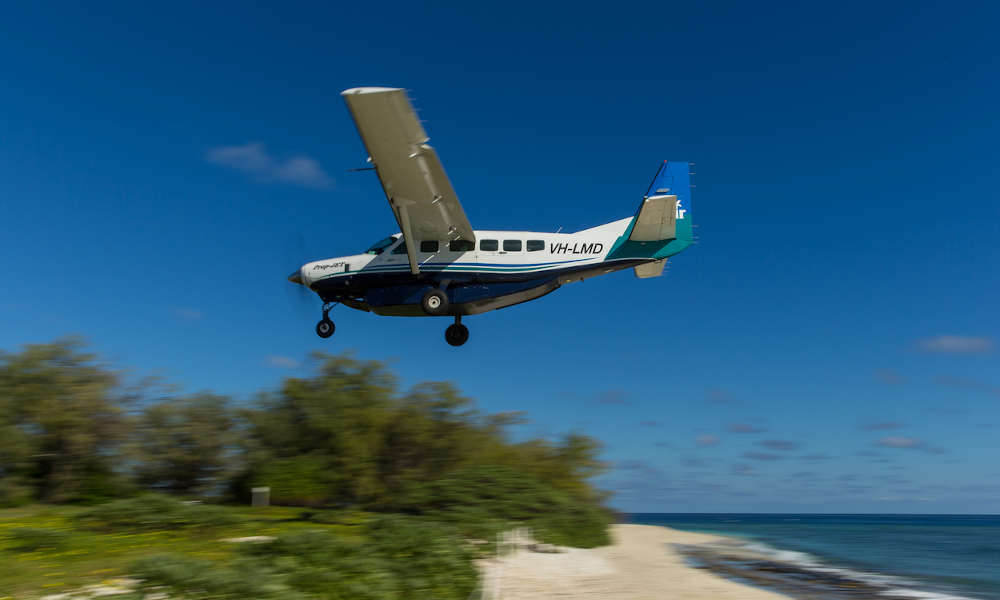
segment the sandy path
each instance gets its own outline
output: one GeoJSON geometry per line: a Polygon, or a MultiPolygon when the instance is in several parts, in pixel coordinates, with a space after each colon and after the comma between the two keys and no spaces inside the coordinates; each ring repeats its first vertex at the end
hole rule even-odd
{"type": "Polygon", "coordinates": [[[486,561],[484,579],[488,587],[498,573],[500,582],[500,597],[485,595],[494,600],[600,599],[607,600],[650,600],[655,599],[690,600],[789,600],[785,596],[736,583],[719,577],[703,570],[686,566],[681,556],[668,545],[673,543],[694,544],[721,540],[718,536],[686,532],[655,526],[621,524],[612,527],[613,545],[594,549],[567,549],[563,553],[547,554],[519,550],[501,560],[486,561]]]}

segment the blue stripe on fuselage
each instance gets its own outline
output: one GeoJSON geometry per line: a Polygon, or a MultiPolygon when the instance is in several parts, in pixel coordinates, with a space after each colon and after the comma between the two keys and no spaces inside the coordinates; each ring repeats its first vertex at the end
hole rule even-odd
{"type": "MultiPolygon", "coordinates": [[[[560,270],[548,268],[553,266],[566,265],[595,260],[594,258],[572,260],[541,263],[517,264],[484,263],[478,262],[426,262],[419,265],[422,270],[437,272],[453,269],[457,272],[530,272],[535,273],[551,271],[556,273],[560,270]]],[[[386,264],[371,266],[366,266],[356,271],[350,271],[342,273],[332,273],[315,280],[320,281],[337,278],[361,276],[368,274],[397,271],[409,272],[409,266],[407,262],[397,264],[386,264]]],[[[601,261],[598,259],[594,262],[588,264],[596,264],[601,261]]]]}
{"type": "MultiPolygon", "coordinates": [[[[372,290],[399,287],[399,293],[395,294],[387,290],[377,293],[379,305],[410,304],[416,288],[425,291],[442,279],[450,280],[454,292],[460,289],[467,289],[459,294],[461,298],[470,294],[477,300],[507,295],[578,272],[608,266],[614,269],[624,268],[645,261],[622,260],[586,263],[563,268],[526,271],[428,269],[426,273],[415,275],[410,273],[408,265],[387,265],[390,269],[365,269],[320,280],[313,283],[312,288],[326,301],[334,301],[342,297],[369,296],[372,290]],[[474,293],[467,288],[476,288],[474,293]],[[614,262],[613,267],[607,262],[614,262]]],[[[482,263],[465,263],[478,266],[482,263]]]]}

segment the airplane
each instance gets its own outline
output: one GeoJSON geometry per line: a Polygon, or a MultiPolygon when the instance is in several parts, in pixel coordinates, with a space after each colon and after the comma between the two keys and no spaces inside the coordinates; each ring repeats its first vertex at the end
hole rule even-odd
{"type": "Polygon", "coordinates": [[[633,216],[573,233],[478,230],[473,229],[404,89],[358,86],[341,92],[401,231],[375,242],[364,253],[309,262],[288,276],[288,280],[316,292],[324,304],[316,332],[322,339],[332,336],[336,328],[328,313],[338,304],[384,316],[451,316],[455,320],[445,331],[446,342],[455,347],[466,343],[470,335],[461,318],[541,298],[566,284],[632,267],[639,279],[661,276],[667,259],[693,244],[690,173],[690,162],[663,161],[633,216]]]}

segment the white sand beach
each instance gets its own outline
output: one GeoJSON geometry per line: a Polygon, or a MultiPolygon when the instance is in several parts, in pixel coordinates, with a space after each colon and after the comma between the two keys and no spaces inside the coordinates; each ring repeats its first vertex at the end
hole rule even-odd
{"type": "Polygon", "coordinates": [[[707,571],[688,566],[670,544],[697,544],[723,541],[719,536],[687,532],[656,526],[620,524],[612,527],[613,545],[594,549],[563,548],[561,553],[543,553],[519,550],[502,558],[482,562],[484,582],[488,589],[484,598],[495,600],[539,600],[562,599],[645,600],[659,599],[680,600],[789,600],[786,596],[726,580],[707,571]]]}

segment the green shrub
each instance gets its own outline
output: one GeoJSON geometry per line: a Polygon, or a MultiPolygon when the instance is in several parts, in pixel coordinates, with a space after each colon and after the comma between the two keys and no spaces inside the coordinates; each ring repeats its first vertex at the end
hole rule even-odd
{"type": "Polygon", "coordinates": [[[311,509],[300,511],[298,518],[303,521],[307,521],[311,523],[329,525],[357,526],[366,522],[369,518],[368,514],[358,511],[350,511],[346,509],[311,509]]]}
{"type": "Polygon", "coordinates": [[[412,519],[392,517],[377,520],[368,527],[368,540],[364,542],[345,540],[320,529],[283,534],[271,543],[242,545],[233,561],[223,564],[175,555],[162,555],[144,559],[135,564],[130,573],[142,580],[145,588],[164,586],[169,594],[191,599],[238,599],[407,600],[465,600],[475,585],[477,574],[471,562],[472,556],[452,530],[441,525],[412,519]]]}
{"type": "Polygon", "coordinates": [[[80,486],[74,494],[73,503],[86,506],[93,506],[114,501],[117,498],[134,494],[137,489],[128,480],[113,473],[101,471],[96,471],[81,479],[80,486]]]}
{"type": "Polygon", "coordinates": [[[507,467],[486,465],[466,468],[412,490],[408,496],[410,503],[403,508],[452,524],[468,537],[490,540],[499,532],[517,526],[530,525],[540,541],[567,546],[592,547],[609,544],[608,528],[612,515],[605,509],[589,499],[573,497],[565,492],[557,490],[532,476],[507,467]]]}
{"type": "Polygon", "coordinates": [[[371,544],[346,540],[321,530],[308,530],[283,534],[270,544],[247,545],[241,548],[241,554],[245,557],[254,557],[280,572],[291,587],[312,597],[336,600],[347,600],[353,598],[364,600],[375,600],[405,598],[400,593],[400,588],[391,563],[378,548],[371,544]]]}
{"type": "Polygon", "coordinates": [[[165,586],[171,592],[189,599],[222,598],[255,598],[263,600],[282,598],[293,600],[307,597],[296,592],[285,583],[283,577],[269,568],[263,561],[251,560],[237,560],[227,565],[220,565],[207,560],[175,554],[160,554],[141,559],[132,565],[129,573],[140,579],[144,588],[165,586]]]}
{"type": "Polygon", "coordinates": [[[272,503],[280,505],[307,506],[321,506],[329,502],[333,496],[330,465],[328,460],[322,457],[309,455],[302,455],[289,458],[271,460],[261,465],[254,481],[254,485],[270,487],[270,498],[272,503]]]}
{"type": "Polygon", "coordinates": [[[475,556],[458,531],[450,526],[419,518],[393,515],[378,518],[368,523],[367,532],[369,543],[382,556],[386,558],[402,588],[404,598],[466,599],[475,586],[478,575],[472,563],[475,556]]]}
{"type": "Polygon", "coordinates": [[[32,489],[18,478],[11,476],[0,477],[0,508],[7,508],[23,506],[31,502],[32,498],[32,489]]]}
{"type": "Polygon", "coordinates": [[[64,546],[68,537],[67,533],[63,531],[50,529],[25,527],[13,529],[7,534],[12,543],[12,550],[20,552],[30,552],[38,550],[57,550],[64,546]]]}
{"type": "Polygon", "coordinates": [[[611,543],[608,527],[612,520],[612,514],[602,507],[581,503],[561,505],[560,510],[528,522],[534,531],[534,536],[540,541],[558,545],[585,548],[604,546],[611,543]]]}
{"type": "Polygon", "coordinates": [[[103,530],[125,530],[140,531],[163,530],[192,527],[204,528],[227,527],[243,522],[242,518],[221,506],[186,503],[166,496],[155,494],[148,494],[134,498],[119,500],[94,507],[81,513],[76,517],[80,523],[89,528],[103,530]]]}

